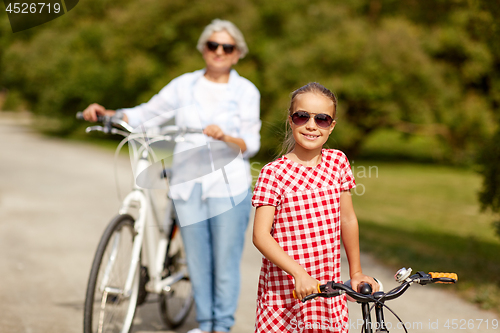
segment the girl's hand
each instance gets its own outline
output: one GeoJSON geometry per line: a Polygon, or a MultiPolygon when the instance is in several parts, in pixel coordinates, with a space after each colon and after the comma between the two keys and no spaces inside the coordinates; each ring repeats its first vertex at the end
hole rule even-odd
{"type": "Polygon", "coordinates": [[[354,291],[358,291],[357,289],[359,284],[363,282],[370,284],[372,288],[372,292],[376,292],[379,291],[379,285],[373,278],[362,273],[355,273],[351,278],[351,284],[352,288],[354,291]]]}
{"type": "Polygon", "coordinates": [[[320,283],[319,281],[311,277],[308,273],[304,271],[303,273],[294,278],[295,282],[295,292],[297,299],[302,300],[306,296],[318,292],[318,286],[320,283]]]}
{"type": "Polygon", "coordinates": [[[203,131],[204,134],[217,140],[219,140],[224,141],[225,135],[221,128],[217,125],[212,124],[205,127],[205,128],[203,131]]]}

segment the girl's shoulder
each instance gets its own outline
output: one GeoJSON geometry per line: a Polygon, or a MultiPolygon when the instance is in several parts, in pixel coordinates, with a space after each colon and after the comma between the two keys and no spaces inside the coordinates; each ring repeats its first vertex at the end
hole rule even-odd
{"type": "Polygon", "coordinates": [[[284,157],[280,157],[280,158],[268,163],[262,168],[261,173],[265,172],[266,173],[276,173],[278,174],[287,169],[288,160],[284,157]]]}
{"type": "Polygon", "coordinates": [[[323,149],[322,152],[322,158],[327,161],[335,164],[344,163],[348,161],[347,157],[342,151],[335,149],[323,149]]]}

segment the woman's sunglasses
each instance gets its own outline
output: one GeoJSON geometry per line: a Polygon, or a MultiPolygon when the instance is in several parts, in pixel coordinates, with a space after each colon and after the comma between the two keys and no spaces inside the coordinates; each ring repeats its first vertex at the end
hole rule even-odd
{"type": "Polygon", "coordinates": [[[220,44],[216,42],[211,41],[207,41],[206,44],[207,47],[209,51],[215,52],[218,48],[221,45],[225,54],[232,54],[236,47],[236,45],[230,44],[220,44]]]}
{"type": "MultiPolygon", "coordinates": [[[[291,115],[292,122],[296,125],[299,126],[305,125],[309,120],[311,116],[308,112],[302,111],[297,111],[291,115]]],[[[314,115],[314,119],[317,126],[325,129],[330,127],[333,121],[332,117],[326,114],[318,114],[314,115]]]]}

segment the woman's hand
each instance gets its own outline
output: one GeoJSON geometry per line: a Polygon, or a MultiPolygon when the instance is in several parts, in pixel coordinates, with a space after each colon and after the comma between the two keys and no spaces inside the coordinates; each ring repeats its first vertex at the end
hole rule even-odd
{"type": "Polygon", "coordinates": [[[307,272],[303,271],[304,272],[294,278],[295,280],[295,294],[297,299],[301,300],[308,295],[314,293],[318,293],[318,286],[320,282],[309,275],[307,272]]]}
{"type": "Polygon", "coordinates": [[[225,141],[224,138],[225,138],[225,134],[222,130],[218,125],[212,124],[213,125],[208,125],[203,131],[204,134],[217,140],[225,141]]]}
{"type": "Polygon", "coordinates": [[[105,115],[112,116],[117,112],[113,110],[108,110],[104,107],[96,103],[94,103],[90,105],[83,111],[83,116],[85,120],[93,122],[97,122],[97,115],[105,115]]]}
{"type": "Polygon", "coordinates": [[[219,126],[214,124],[212,124],[205,127],[203,131],[204,134],[217,140],[225,142],[230,146],[232,145],[235,149],[239,149],[242,153],[246,151],[247,148],[244,140],[240,138],[230,136],[225,134],[219,126]]]}
{"type": "Polygon", "coordinates": [[[357,289],[359,284],[364,282],[370,284],[372,288],[372,292],[376,292],[379,291],[379,285],[373,278],[362,273],[355,273],[351,278],[351,284],[352,288],[354,291],[358,291],[357,289]]]}

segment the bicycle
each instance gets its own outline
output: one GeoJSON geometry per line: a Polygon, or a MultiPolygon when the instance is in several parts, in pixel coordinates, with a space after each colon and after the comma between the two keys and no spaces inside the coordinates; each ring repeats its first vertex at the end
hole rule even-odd
{"type": "MultiPolygon", "coordinates": [[[[161,318],[166,325],[172,328],[180,326],[186,319],[193,305],[194,298],[186,263],[184,250],[171,200],[167,198],[166,213],[166,221],[161,225],[159,218],[158,206],[150,189],[138,186],[134,181],[133,189],[123,200],[117,216],[111,220],[100,239],[91,268],[87,288],[84,309],[84,333],[96,333],[113,332],[128,333],[131,329],[137,306],[144,303],[148,293],[158,294],[161,318]]],[[[156,156],[151,147],[156,142],[176,142],[184,139],[185,135],[191,133],[202,133],[202,129],[181,128],[174,126],[164,127],[158,134],[144,133],[134,133],[133,129],[124,121],[107,116],[99,116],[97,121],[103,124],[86,128],[87,133],[98,131],[103,133],[119,135],[125,137],[117,148],[115,158],[123,146],[128,143],[132,155],[133,167],[137,174],[151,166],[156,156]]],[[[164,179],[167,188],[171,173],[161,160],[163,167],[162,172],[158,172],[157,176],[164,179]]],[[[80,111],[76,118],[84,119],[80,111]]]]}
{"type": "MultiPolygon", "coordinates": [[[[401,268],[394,276],[397,282],[402,284],[386,293],[382,291],[373,293],[370,285],[366,283],[362,283],[358,288],[358,292],[354,291],[350,286],[349,281],[344,284],[331,281],[319,286],[319,292],[308,295],[300,301],[305,302],[311,300],[317,297],[331,298],[345,294],[361,305],[363,322],[361,330],[361,333],[389,333],[384,316],[384,307],[388,309],[397,319],[406,333],[408,333],[406,326],[393,310],[386,305],[385,301],[396,299],[406,292],[413,283],[417,283],[421,285],[426,285],[432,283],[446,283],[451,284],[457,282],[458,278],[455,273],[434,273],[436,272],[425,273],[420,271],[415,274],[411,275],[412,269],[401,268]],[[372,309],[375,308],[376,322],[372,323],[371,314],[372,309]],[[373,303],[372,307],[369,303],[373,303]]],[[[380,286],[381,291],[383,287],[380,281],[376,280],[380,286]]]]}

